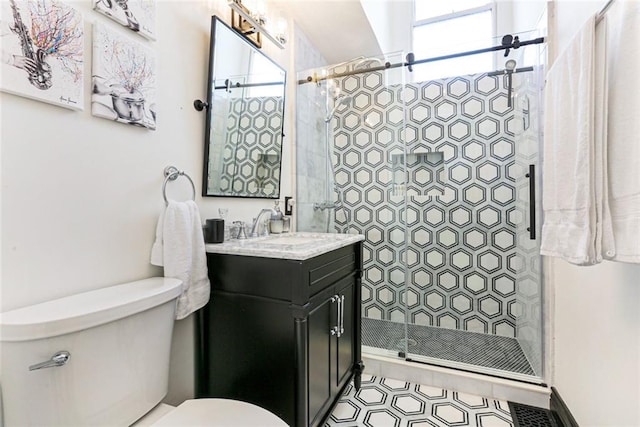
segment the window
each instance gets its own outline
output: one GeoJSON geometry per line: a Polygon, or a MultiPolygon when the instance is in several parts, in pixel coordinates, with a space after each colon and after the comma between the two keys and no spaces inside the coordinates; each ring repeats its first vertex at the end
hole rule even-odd
{"type": "MultiPolygon", "coordinates": [[[[492,45],[494,33],[493,3],[486,0],[414,0],[413,51],[416,60],[453,54],[465,51],[485,48],[492,45]]],[[[423,81],[446,77],[477,73],[489,71],[493,64],[491,54],[481,54],[427,63],[414,66],[413,81],[423,81]]]]}

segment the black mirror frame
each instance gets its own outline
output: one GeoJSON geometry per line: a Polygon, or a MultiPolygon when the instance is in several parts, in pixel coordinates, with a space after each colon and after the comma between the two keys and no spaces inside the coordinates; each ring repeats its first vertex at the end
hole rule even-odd
{"type": "Polygon", "coordinates": [[[279,65],[221,19],[214,14],[211,18],[210,52],[208,73],[207,98],[207,102],[198,101],[203,106],[199,111],[203,109],[206,111],[204,147],[204,155],[202,181],[202,197],[208,197],[258,198],[269,199],[279,199],[281,191],[282,169],[282,154],[284,142],[284,131],[287,81],[287,71],[279,65]],[[280,133],[280,161],[277,192],[270,196],[246,195],[224,195],[208,194],[209,159],[211,139],[211,109],[215,87],[216,76],[214,76],[215,60],[216,29],[219,24],[237,36],[240,40],[257,53],[261,55],[283,72],[283,86],[284,90],[282,103],[282,123],[280,133]]]}

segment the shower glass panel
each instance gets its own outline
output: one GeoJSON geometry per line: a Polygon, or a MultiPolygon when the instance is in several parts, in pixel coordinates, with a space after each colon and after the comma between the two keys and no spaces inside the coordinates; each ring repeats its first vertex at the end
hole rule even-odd
{"type": "Polygon", "coordinates": [[[309,77],[319,79],[317,83],[302,84],[298,86],[299,117],[297,121],[298,227],[300,231],[323,231],[343,233],[359,233],[364,235],[363,254],[364,271],[362,292],[363,336],[365,348],[397,357],[399,347],[404,349],[406,320],[404,300],[407,294],[405,261],[418,262],[414,253],[406,253],[405,196],[405,115],[403,98],[405,73],[402,67],[347,75],[352,72],[403,62],[403,53],[394,53],[381,58],[359,58],[324,68],[298,72],[298,80],[304,83],[309,77]],[[327,159],[331,159],[331,164],[325,165],[327,159]]]}
{"type": "MultiPolygon", "coordinates": [[[[453,67],[452,76],[419,82],[405,66],[350,74],[371,67],[404,62],[402,54],[388,55],[384,59],[362,58],[298,74],[297,166],[298,230],[364,234],[364,274],[362,282],[362,333],[365,352],[495,375],[532,382],[542,381],[541,277],[538,242],[533,217],[538,206],[533,201],[540,140],[541,68],[537,44],[514,50],[505,59],[503,51],[487,54],[492,69],[470,75],[459,75],[453,67]],[[516,59],[516,72],[506,72],[506,60],[516,59]]],[[[536,38],[535,33],[519,34],[521,41],[536,38]]],[[[430,64],[413,65],[415,71],[430,64]]]]}
{"type": "MultiPolygon", "coordinates": [[[[535,187],[535,171],[538,165],[540,85],[541,66],[536,61],[539,55],[529,55],[533,62],[525,63],[524,49],[513,51],[505,59],[503,51],[486,55],[495,66],[484,72],[468,75],[455,75],[427,81],[409,81],[406,86],[424,95],[419,99],[406,98],[407,129],[416,128],[415,137],[406,139],[408,157],[422,153],[443,153],[444,170],[427,183],[420,183],[425,190],[439,185],[441,193],[423,191],[426,202],[407,193],[407,209],[420,209],[424,222],[414,225],[408,222],[409,245],[418,251],[423,262],[415,268],[407,264],[409,278],[422,269],[430,274],[430,285],[419,289],[416,307],[407,304],[407,359],[539,383],[542,374],[541,311],[541,290],[539,250],[534,221],[535,199],[530,196],[535,187]],[[414,229],[425,225],[432,236],[429,243],[416,242],[412,237],[414,229]],[[506,73],[506,61],[516,59],[516,69],[531,67],[530,71],[506,73]],[[431,113],[425,121],[417,112],[426,109],[431,113]]],[[[519,34],[521,40],[535,38],[533,34],[519,34]]],[[[408,163],[409,177],[416,177],[408,163]]],[[[536,44],[525,49],[538,51],[536,44]]],[[[415,285],[409,280],[408,289],[415,285]]],[[[430,67],[426,64],[415,67],[430,67]]]]}
{"type": "Polygon", "coordinates": [[[538,150],[542,136],[542,103],[541,92],[544,77],[541,64],[536,63],[535,72],[521,73],[514,78],[515,90],[513,124],[515,159],[512,171],[516,191],[515,206],[509,210],[511,224],[515,227],[517,236],[515,257],[511,266],[515,273],[515,289],[516,301],[512,310],[516,321],[516,338],[530,365],[532,371],[540,378],[543,374],[543,344],[542,305],[543,297],[542,276],[539,240],[541,229],[541,203],[532,204],[532,200],[541,201],[539,165],[539,155],[538,150]]]}
{"type": "MultiPolygon", "coordinates": [[[[296,133],[298,142],[296,148],[297,180],[296,209],[298,230],[314,232],[336,232],[329,227],[334,213],[329,210],[314,209],[314,204],[327,200],[332,192],[330,183],[335,179],[329,172],[328,166],[330,161],[327,135],[324,119],[327,113],[326,108],[327,97],[326,82],[318,85],[314,84],[298,85],[296,96],[297,113],[296,120],[296,133]]],[[[303,72],[298,75],[298,79],[307,78],[307,72],[303,72]]],[[[315,69],[308,73],[315,73],[315,69]]]]}

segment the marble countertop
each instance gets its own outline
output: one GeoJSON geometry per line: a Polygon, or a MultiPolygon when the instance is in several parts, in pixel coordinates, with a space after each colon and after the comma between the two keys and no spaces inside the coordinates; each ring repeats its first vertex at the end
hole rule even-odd
{"type": "Polygon", "coordinates": [[[297,232],[293,233],[273,234],[269,236],[239,240],[230,240],[220,244],[205,244],[206,252],[214,253],[284,259],[305,260],[363,240],[365,236],[358,234],[314,233],[297,232]]]}

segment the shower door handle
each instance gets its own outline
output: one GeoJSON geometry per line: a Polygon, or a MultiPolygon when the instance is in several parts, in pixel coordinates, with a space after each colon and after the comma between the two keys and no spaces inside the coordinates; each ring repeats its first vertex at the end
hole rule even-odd
{"type": "Polygon", "coordinates": [[[525,175],[529,180],[529,218],[530,224],[526,231],[529,231],[530,239],[535,241],[536,237],[536,206],[535,183],[535,165],[531,164],[529,166],[529,172],[525,175]]]}

